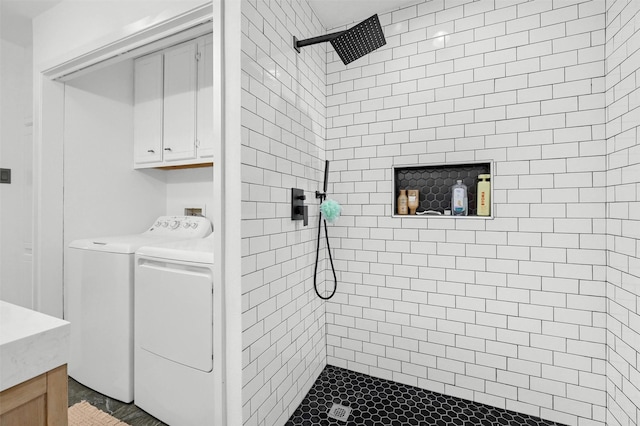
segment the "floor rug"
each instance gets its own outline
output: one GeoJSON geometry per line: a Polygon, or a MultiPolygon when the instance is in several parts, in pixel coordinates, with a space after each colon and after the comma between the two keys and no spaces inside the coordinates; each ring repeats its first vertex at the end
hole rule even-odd
{"type": "Polygon", "coordinates": [[[128,426],[127,424],[115,418],[107,413],[96,408],[85,401],[81,401],[68,408],[68,426],[128,426]]]}

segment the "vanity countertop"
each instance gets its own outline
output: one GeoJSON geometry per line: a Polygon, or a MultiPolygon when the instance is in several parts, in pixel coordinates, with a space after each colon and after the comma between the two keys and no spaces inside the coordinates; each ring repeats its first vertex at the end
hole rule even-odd
{"type": "Polygon", "coordinates": [[[69,322],[0,300],[0,392],[67,363],[69,350],[69,322]]]}

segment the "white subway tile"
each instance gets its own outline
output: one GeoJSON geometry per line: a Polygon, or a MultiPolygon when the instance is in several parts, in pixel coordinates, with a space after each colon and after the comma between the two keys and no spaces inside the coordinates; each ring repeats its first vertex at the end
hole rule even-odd
{"type": "Polygon", "coordinates": [[[474,30],[475,39],[477,40],[490,39],[507,34],[506,33],[506,23],[502,20],[496,20],[489,15],[489,19],[485,18],[485,25],[474,30]]]}
{"type": "Polygon", "coordinates": [[[554,408],[561,412],[572,414],[577,416],[588,417],[591,413],[591,408],[590,404],[571,399],[563,398],[558,396],[554,396],[554,408]]]}
{"type": "Polygon", "coordinates": [[[535,29],[540,27],[540,14],[531,14],[527,16],[521,15],[518,16],[524,16],[517,19],[511,20],[507,22],[507,34],[512,33],[520,31],[529,30],[535,29]]]}
{"type": "Polygon", "coordinates": [[[529,43],[529,33],[526,31],[517,32],[509,34],[507,30],[507,35],[496,37],[496,50],[507,49],[513,47],[521,46],[525,45],[529,43]]]}
{"type": "MultiPolygon", "coordinates": [[[[530,30],[530,42],[535,43],[543,41],[557,39],[565,36],[565,22],[561,22],[556,24],[550,25],[546,25],[540,28],[530,30]]],[[[535,5],[535,4],[544,5],[546,2],[530,2],[535,5]]]]}
{"type": "Polygon", "coordinates": [[[496,10],[485,12],[485,22],[487,26],[495,22],[499,22],[502,23],[509,20],[515,19],[517,16],[517,9],[515,5],[512,4],[515,2],[510,2],[511,7],[497,7],[496,10]]]}
{"type": "MultiPolygon", "coordinates": [[[[540,60],[537,58],[532,58],[528,59],[523,59],[513,62],[507,63],[506,68],[506,75],[510,76],[526,74],[533,73],[540,71],[540,60]]],[[[524,84],[520,87],[526,87],[524,84]]]]}
{"type": "Polygon", "coordinates": [[[484,62],[486,66],[498,64],[502,64],[512,62],[516,60],[517,54],[515,46],[514,48],[504,49],[497,51],[492,52],[488,52],[484,54],[484,62]]]}
{"type": "Polygon", "coordinates": [[[603,29],[605,25],[605,17],[604,13],[602,13],[567,22],[567,35],[576,34],[603,29]]]}
{"type": "MultiPolygon", "coordinates": [[[[591,46],[591,38],[589,32],[585,32],[578,34],[561,38],[557,38],[553,40],[553,53],[565,52],[585,48],[591,46]]],[[[571,32],[569,23],[567,26],[567,32],[570,33],[571,32]]]]}
{"type": "Polygon", "coordinates": [[[517,59],[520,61],[528,59],[537,59],[544,56],[550,55],[555,52],[554,48],[552,43],[555,43],[555,40],[552,41],[547,41],[531,42],[531,43],[517,48],[517,59]]]}
{"type": "MultiPolygon", "coordinates": [[[[575,71],[573,72],[574,68],[570,68],[578,63],[578,58],[577,51],[570,51],[564,52],[542,56],[540,59],[540,70],[546,70],[566,67],[565,72],[565,76],[566,80],[576,80],[584,77],[578,77],[578,75],[575,71]]],[[[584,65],[580,65],[581,68],[584,65]]]]}
{"type": "Polygon", "coordinates": [[[550,11],[544,12],[541,15],[541,26],[550,25],[561,22],[565,22],[577,19],[578,17],[578,9],[576,5],[566,5],[566,7],[560,7],[550,11]]]}
{"type": "Polygon", "coordinates": [[[561,113],[559,114],[552,114],[542,115],[538,117],[532,117],[530,120],[530,127],[532,130],[549,129],[553,129],[566,127],[566,115],[561,113]]]}

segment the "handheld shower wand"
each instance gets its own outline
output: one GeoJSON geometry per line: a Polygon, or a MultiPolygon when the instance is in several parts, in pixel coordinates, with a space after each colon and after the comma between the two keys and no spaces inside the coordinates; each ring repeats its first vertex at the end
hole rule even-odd
{"type": "MultiPolygon", "coordinates": [[[[334,279],[334,288],[329,296],[322,296],[317,287],[317,272],[319,259],[320,243],[323,217],[321,211],[319,215],[318,236],[317,241],[316,258],[314,272],[314,289],[319,298],[326,300],[330,299],[335,295],[337,288],[337,280],[335,268],[333,263],[329,241],[326,218],[324,221],[325,236],[329,257],[334,279]]],[[[329,160],[325,160],[325,164],[324,181],[323,192],[316,191],[316,198],[321,200],[321,204],[326,199],[328,182],[329,160]]]]}
{"type": "Polygon", "coordinates": [[[321,199],[321,203],[326,199],[326,195],[328,183],[329,164],[329,160],[325,160],[324,182],[323,188],[323,192],[317,191],[315,192],[316,196],[316,199],[321,199]]]}

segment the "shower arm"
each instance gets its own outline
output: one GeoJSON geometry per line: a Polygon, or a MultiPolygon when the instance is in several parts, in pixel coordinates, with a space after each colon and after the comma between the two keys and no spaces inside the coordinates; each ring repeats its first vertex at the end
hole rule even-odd
{"type": "Polygon", "coordinates": [[[330,41],[338,37],[347,32],[347,30],[332,33],[320,36],[310,38],[302,40],[298,40],[297,37],[293,36],[294,47],[299,54],[301,52],[300,48],[303,47],[330,41]]]}

